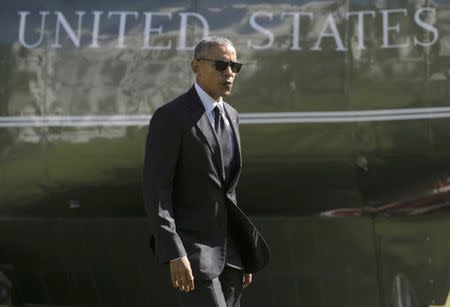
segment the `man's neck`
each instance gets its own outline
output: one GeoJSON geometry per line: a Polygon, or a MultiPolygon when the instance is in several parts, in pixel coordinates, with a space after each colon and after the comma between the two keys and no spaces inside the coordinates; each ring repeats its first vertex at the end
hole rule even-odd
{"type": "Polygon", "coordinates": [[[197,85],[209,96],[216,102],[220,102],[222,99],[222,97],[221,96],[215,97],[209,93],[206,89],[205,91],[205,87],[203,86],[196,80],[197,85]]]}

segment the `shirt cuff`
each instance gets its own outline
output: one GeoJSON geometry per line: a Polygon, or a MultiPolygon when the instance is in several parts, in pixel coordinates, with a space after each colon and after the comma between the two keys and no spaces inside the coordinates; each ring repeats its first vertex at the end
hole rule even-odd
{"type": "Polygon", "coordinates": [[[173,259],[168,262],[173,262],[182,258],[183,257],[179,257],[174,259],[173,259]]]}

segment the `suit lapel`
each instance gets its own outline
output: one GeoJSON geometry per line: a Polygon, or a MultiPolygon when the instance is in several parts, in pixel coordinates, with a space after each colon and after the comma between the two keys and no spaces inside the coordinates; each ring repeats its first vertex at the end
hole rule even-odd
{"type": "Polygon", "coordinates": [[[226,112],[233,131],[234,137],[236,140],[237,147],[237,151],[238,167],[235,173],[233,178],[230,179],[230,183],[228,186],[228,191],[231,191],[235,189],[237,184],[237,181],[239,177],[241,171],[242,161],[241,148],[240,137],[238,127],[237,117],[236,115],[232,110],[230,106],[226,103],[224,103],[225,111],[226,112]]]}
{"type": "Polygon", "coordinates": [[[223,166],[220,148],[217,138],[210,121],[195,89],[193,86],[187,93],[188,97],[189,95],[188,103],[191,109],[191,114],[194,121],[199,130],[201,131],[205,138],[209,148],[213,156],[216,163],[216,167],[221,177],[221,182],[224,183],[225,178],[225,174],[223,166]]]}

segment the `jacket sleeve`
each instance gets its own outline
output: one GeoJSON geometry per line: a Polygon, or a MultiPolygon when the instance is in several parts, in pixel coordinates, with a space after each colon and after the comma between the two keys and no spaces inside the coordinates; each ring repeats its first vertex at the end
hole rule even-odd
{"type": "Polygon", "coordinates": [[[173,113],[169,110],[160,108],[154,113],[150,122],[146,142],[144,164],[144,187],[143,185],[145,208],[150,219],[151,229],[151,240],[154,245],[154,250],[160,263],[166,263],[171,260],[187,255],[178,233],[177,235],[172,198],[173,185],[177,162],[179,154],[182,135],[182,132],[173,113]]]}

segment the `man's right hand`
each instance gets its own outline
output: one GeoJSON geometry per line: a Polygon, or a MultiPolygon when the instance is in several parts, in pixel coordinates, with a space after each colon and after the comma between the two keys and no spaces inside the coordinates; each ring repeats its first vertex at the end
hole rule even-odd
{"type": "Polygon", "coordinates": [[[180,258],[172,261],[170,261],[170,268],[171,278],[173,286],[177,288],[181,291],[188,292],[194,290],[194,279],[191,268],[190,263],[186,255],[180,258]]]}

